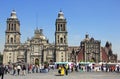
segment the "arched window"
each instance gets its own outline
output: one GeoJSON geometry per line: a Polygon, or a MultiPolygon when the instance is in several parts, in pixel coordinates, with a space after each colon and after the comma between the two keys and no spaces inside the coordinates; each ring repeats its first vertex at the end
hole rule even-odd
{"type": "Polygon", "coordinates": [[[60,27],[58,23],[58,31],[60,31],[60,27]]]}
{"type": "Polygon", "coordinates": [[[10,30],[10,23],[9,26],[8,25],[9,28],[9,32],[10,30]]]}
{"type": "Polygon", "coordinates": [[[61,25],[60,30],[63,31],[63,27],[61,23],[61,25]]]}
{"type": "Polygon", "coordinates": [[[13,38],[11,36],[11,43],[13,43],[13,38]]]}
{"type": "Polygon", "coordinates": [[[11,30],[12,32],[13,30],[13,25],[12,23],[11,30]]]}
{"type": "Polygon", "coordinates": [[[63,43],[63,38],[60,38],[60,43],[63,43]]]}
{"type": "Polygon", "coordinates": [[[14,24],[14,31],[16,31],[16,24],[14,24]]]}

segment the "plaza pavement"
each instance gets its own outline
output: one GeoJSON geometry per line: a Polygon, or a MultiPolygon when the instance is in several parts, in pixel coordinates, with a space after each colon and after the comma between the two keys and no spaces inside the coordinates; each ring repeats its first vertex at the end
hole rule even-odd
{"type": "Polygon", "coordinates": [[[6,74],[4,77],[4,79],[120,79],[120,73],[112,72],[77,72],[69,73],[68,75],[62,76],[58,76],[57,71],[58,70],[51,70],[50,72],[46,73],[35,73],[27,74],[24,76],[21,75],[17,76],[19,75],[14,76],[9,74],[6,74]]]}

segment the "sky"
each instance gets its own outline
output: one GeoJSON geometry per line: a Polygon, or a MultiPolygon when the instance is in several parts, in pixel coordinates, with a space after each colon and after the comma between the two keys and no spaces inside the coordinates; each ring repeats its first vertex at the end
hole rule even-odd
{"type": "Polygon", "coordinates": [[[49,39],[49,42],[52,43],[55,41],[55,21],[58,15],[58,13],[61,9],[62,10],[67,21],[68,41],[68,45],[71,46],[80,46],[80,42],[85,38],[85,34],[89,34],[90,39],[92,37],[96,40],[100,40],[101,42],[101,46],[103,46],[104,47],[106,42],[108,41],[112,43],[112,49],[114,54],[118,54],[118,59],[120,59],[120,14],[120,0],[0,0],[0,52],[3,52],[4,47],[5,43],[5,38],[6,22],[7,18],[9,18],[12,11],[13,10],[15,10],[17,14],[17,16],[20,22],[21,42],[24,43],[27,39],[28,38],[32,38],[34,35],[34,30],[38,27],[39,29],[43,29],[43,32],[47,39],[49,39]]]}

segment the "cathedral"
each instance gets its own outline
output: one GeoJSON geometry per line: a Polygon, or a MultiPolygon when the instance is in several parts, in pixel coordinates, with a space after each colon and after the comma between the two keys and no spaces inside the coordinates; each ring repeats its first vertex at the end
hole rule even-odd
{"type": "Polygon", "coordinates": [[[67,29],[67,22],[62,11],[59,11],[58,16],[56,19],[55,24],[55,44],[51,43],[49,43],[48,39],[44,36],[43,31],[43,29],[36,28],[35,32],[34,30],[34,36],[30,39],[26,39],[28,40],[24,43],[21,43],[21,41],[20,22],[17,16],[15,11],[13,10],[9,18],[8,17],[6,23],[5,40],[5,44],[3,54],[3,64],[7,64],[19,62],[24,62],[28,64],[41,64],[45,62],[63,62],[68,61],[68,50],[67,29]]]}
{"type": "Polygon", "coordinates": [[[3,64],[10,64],[19,62],[23,62],[29,64],[33,64],[37,65],[42,64],[45,62],[51,63],[56,62],[78,62],[83,61],[88,62],[90,61],[98,63],[99,62],[117,62],[117,54],[113,54],[112,49],[112,44],[108,42],[106,43],[105,47],[101,47],[101,42],[100,40],[96,40],[92,37],[90,39],[88,34],[85,35],[85,39],[84,40],[80,42],[80,46],[68,46],[68,38],[67,25],[67,21],[65,17],[64,18],[64,13],[61,11],[58,12],[58,16],[55,21],[55,43],[49,43],[49,41],[43,33],[43,29],[36,28],[34,32],[34,36],[31,36],[33,37],[27,39],[25,43],[21,43],[21,37],[20,26],[20,22],[17,16],[15,11],[13,10],[9,18],[8,17],[6,23],[5,38],[5,42],[3,54],[3,64]]]}

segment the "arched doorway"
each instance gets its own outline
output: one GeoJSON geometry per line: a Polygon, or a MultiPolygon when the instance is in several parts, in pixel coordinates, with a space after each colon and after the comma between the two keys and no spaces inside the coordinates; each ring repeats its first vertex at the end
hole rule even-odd
{"type": "Polygon", "coordinates": [[[35,65],[39,65],[39,59],[37,57],[35,60],[35,65]]]}
{"type": "Polygon", "coordinates": [[[95,62],[96,62],[96,60],[93,56],[92,58],[92,61],[95,62]]]}

